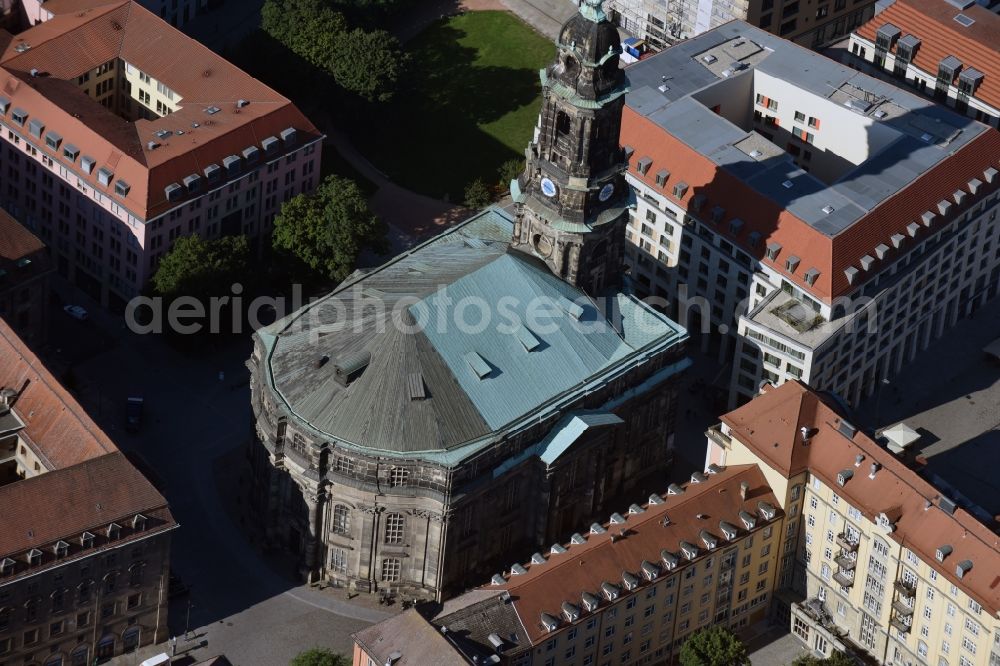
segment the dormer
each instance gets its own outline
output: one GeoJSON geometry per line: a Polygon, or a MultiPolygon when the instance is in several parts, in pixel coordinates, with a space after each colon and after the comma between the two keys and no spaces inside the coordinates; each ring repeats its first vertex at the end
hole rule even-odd
{"type": "Polygon", "coordinates": [[[737,537],[738,533],[738,528],[731,524],[726,521],[720,521],[719,525],[720,529],[727,540],[731,540],[737,537]]]}
{"type": "Polygon", "coordinates": [[[702,483],[706,481],[707,477],[701,472],[695,471],[690,478],[691,483],[702,483]]]}
{"type": "Polygon", "coordinates": [[[698,547],[690,543],[685,541],[680,541],[680,547],[682,554],[689,560],[693,560],[696,556],[697,558],[699,550],[698,547]]]}
{"type": "Polygon", "coordinates": [[[37,566],[41,564],[42,557],[42,553],[38,548],[33,548],[29,550],[26,556],[26,560],[29,566],[37,566]]]}
{"type": "Polygon", "coordinates": [[[95,538],[95,535],[87,531],[86,531],[81,534],[80,541],[81,547],[87,549],[93,547],[95,538]]]}
{"type": "Polygon", "coordinates": [[[106,536],[110,539],[117,539],[120,535],[121,526],[116,523],[111,523],[107,528],[106,532],[106,536]]]}
{"type": "Polygon", "coordinates": [[[845,469],[838,473],[837,478],[837,484],[842,487],[853,477],[853,470],[845,469]]]}
{"type": "Polygon", "coordinates": [[[751,514],[745,511],[740,511],[739,516],[744,525],[746,529],[750,530],[754,528],[756,523],[756,518],[751,514]]]}
{"type": "Polygon", "coordinates": [[[663,548],[660,553],[661,559],[668,570],[673,570],[677,566],[679,559],[675,554],[663,548]]]}
{"type": "Polygon", "coordinates": [[[893,532],[895,529],[895,524],[885,512],[880,512],[876,518],[876,526],[883,531],[889,533],[893,532]]]}
{"type": "Polygon", "coordinates": [[[935,557],[938,562],[942,562],[950,555],[953,550],[952,546],[946,544],[938,547],[935,552],[935,557]]]}
{"type": "Polygon", "coordinates": [[[554,631],[559,625],[559,619],[547,613],[543,612],[540,616],[540,621],[544,629],[548,632],[554,631]]]}
{"type": "Polygon", "coordinates": [[[955,574],[959,579],[964,578],[967,573],[973,568],[973,562],[968,559],[959,562],[956,567],[955,574]]]}
{"type": "Polygon", "coordinates": [[[590,527],[590,533],[597,535],[606,533],[607,531],[603,526],[595,522],[590,527]]]}
{"type": "Polygon", "coordinates": [[[8,575],[13,573],[16,563],[12,558],[8,557],[4,557],[0,562],[0,575],[8,575]]]}
{"type": "Polygon", "coordinates": [[[659,575],[660,571],[659,567],[643,559],[640,568],[645,578],[649,581],[655,580],[659,575]]]}
{"type": "Polygon", "coordinates": [[[776,514],[775,507],[768,502],[762,500],[758,502],[757,508],[759,514],[766,520],[772,520],[776,514]]]}
{"type": "Polygon", "coordinates": [[[713,535],[706,530],[702,529],[699,534],[699,537],[707,549],[710,550],[714,549],[718,544],[718,539],[713,535]]]}
{"type": "Polygon", "coordinates": [[[601,585],[601,590],[608,601],[614,601],[620,596],[620,589],[617,585],[604,581],[601,585]]]}
{"type": "Polygon", "coordinates": [[[546,558],[539,552],[537,552],[532,555],[531,560],[531,564],[543,564],[546,562],[546,558]]]}
{"type": "Polygon", "coordinates": [[[67,542],[63,540],[59,540],[53,547],[53,552],[56,557],[60,559],[64,557],[68,554],[69,546],[67,542]]]}
{"type": "Polygon", "coordinates": [[[627,571],[623,571],[622,576],[623,583],[626,590],[630,591],[635,589],[639,585],[640,579],[636,575],[632,573],[627,571]]]}
{"type": "Polygon", "coordinates": [[[589,612],[593,612],[599,607],[600,601],[598,597],[588,592],[582,592],[582,603],[584,608],[589,612]]]}
{"type": "Polygon", "coordinates": [[[506,579],[500,574],[494,574],[491,579],[491,584],[495,586],[500,586],[506,584],[506,579]]]}
{"type": "Polygon", "coordinates": [[[580,618],[580,608],[574,604],[564,601],[561,606],[562,613],[568,622],[573,622],[580,618]]]}
{"type": "Polygon", "coordinates": [[[684,490],[680,486],[675,483],[671,483],[668,487],[668,495],[679,495],[683,494],[684,490]]]}

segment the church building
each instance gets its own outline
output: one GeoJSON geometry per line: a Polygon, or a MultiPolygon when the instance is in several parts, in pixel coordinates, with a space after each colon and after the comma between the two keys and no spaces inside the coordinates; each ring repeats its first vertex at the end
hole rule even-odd
{"type": "Polygon", "coordinates": [[[541,72],[544,98],[535,138],[527,150],[525,171],[512,185],[515,213],[490,208],[374,270],[352,277],[332,293],[256,333],[250,366],[255,433],[250,450],[254,506],[270,545],[298,555],[302,577],[370,593],[384,590],[432,599],[449,598],[494,571],[511,568],[517,553],[566,541],[581,524],[600,523],[625,499],[662,488],[671,458],[678,378],[689,363],[685,356],[686,330],[628,293],[623,286],[622,254],[631,198],[624,176],[629,158],[618,141],[627,80],[619,65],[619,36],[596,0],[587,0],[559,32],[557,61],[541,72]]]}

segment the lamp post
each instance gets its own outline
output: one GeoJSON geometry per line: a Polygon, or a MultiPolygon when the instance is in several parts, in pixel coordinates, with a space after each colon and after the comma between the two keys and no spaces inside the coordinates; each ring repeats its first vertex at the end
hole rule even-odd
{"type": "Polygon", "coordinates": [[[190,640],[190,615],[193,604],[189,595],[187,602],[186,616],[185,625],[185,640],[190,640]]]}
{"type": "Polygon", "coordinates": [[[875,425],[876,431],[881,427],[880,415],[881,399],[886,386],[890,384],[889,378],[881,378],[876,401],[875,425]]]}

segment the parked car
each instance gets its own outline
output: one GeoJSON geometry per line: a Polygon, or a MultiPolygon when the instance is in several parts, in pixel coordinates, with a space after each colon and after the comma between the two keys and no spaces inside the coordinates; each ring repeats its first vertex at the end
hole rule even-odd
{"type": "Polygon", "coordinates": [[[144,403],[143,397],[128,397],[126,407],[126,430],[129,432],[137,432],[141,425],[144,403]]]}
{"type": "Polygon", "coordinates": [[[86,321],[88,318],[88,313],[82,306],[76,305],[64,305],[63,310],[70,316],[81,321],[86,321]]]}

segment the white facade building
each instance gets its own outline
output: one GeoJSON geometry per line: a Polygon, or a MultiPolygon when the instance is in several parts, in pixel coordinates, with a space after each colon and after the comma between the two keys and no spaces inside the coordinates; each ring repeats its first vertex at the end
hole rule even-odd
{"type": "Polygon", "coordinates": [[[856,404],[956,322],[996,295],[1000,286],[1000,226],[997,221],[1000,156],[1000,136],[985,126],[742,23],[731,23],[628,68],[632,87],[624,117],[622,142],[633,148],[628,177],[638,196],[628,230],[632,279],[639,292],[669,300],[668,311],[723,362],[732,359],[731,402],[740,404],[753,397],[764,380],[776,384],[795,378],[856,404]]]}

